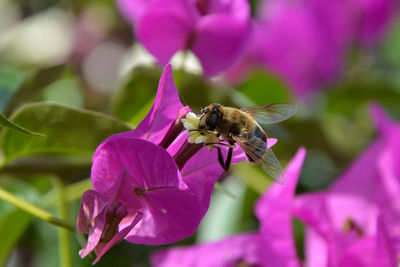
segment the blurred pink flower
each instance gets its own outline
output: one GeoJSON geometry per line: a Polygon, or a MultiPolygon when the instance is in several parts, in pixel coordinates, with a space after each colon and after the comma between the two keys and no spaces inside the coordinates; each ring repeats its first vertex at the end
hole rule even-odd
{"type": "Polygon", "coordinates": [[[342,53],[339,45],[335,45],[318,23],[316,18],[312,17],[309,8],[305,5],[298,2],[280,1],[269,1],[265,13],[253,21],[252,36],[244,56],[228,71],[227,76],[236,79],[243,76],[243,72],[248,73],[254,68],[260,67],[276,74],[284,79],[297,96],[302,97],[306,97],[320,88],[323,84],[327,84],[337,77],[340,71],[342,62],[342,53]]]}
{"type": "Polygon", "coordinates": [[[398,137],[400,133],[400,124],[391,121],[378,106],[374,106],[372,111],[379,129],[383,134],[374,142],[330,188],[322,192],[305,194],[296,198],[295,203],[294,214],[309,226],[306,237],[306,253],[307,266],[355,266],[349,263],[359,262],[364,264],[360,266],[377,266],[377,262],[387,262],[381,266],[395,266],[399,259],[395,257],[400,251],[400,201],[398,197],[400,193],[400,173],[398,173],[400,144],[398,137]],[[382,248],[383,244],[389,248],[384,254],[382,248]]]}
{"type": "Polygon", "coordinates": [[[261,247],[261,235],[258,233],[247,233],[230,237],[217,242],[201,244],[199,245],[183,247],[174,247],[170,249],[157,252],[152,255],[151,260],[152,266],[157,267],[190,266],[193,267],[221,267],[242,266],[238,264],[241,263],[245,266],[256,266],[260,263],[261,247]]]}
{"type": "Polygon", "coordinates": [[[281,0],[266,0],[260,2],[259,8],[256,17],[253,21],[251,35],[245,51],[239,59],[226,73],[226,77],[233,82],[239,82],[255,69],[260,68],[272,72],[283,79],[297,97],[306,98],[332,83],[339,77],[344,66],[347,53],[354,44],[368,45],[375,44],[380,40],[390,25],[396,11],[395,0],[305,0],[301,1],[281,0]]]}
{"type": "Polygon", "coordinates": [[[287,183],[284,187],[280,184],[274,184],[257,203],[255,208],[256,214],[261,223],[261,228],[259,232],[242,234],[230,237],[220,241],[212,243],[180,248],[178,247],[155,253],[152,257],[152,264],[158,267],[181,266],[200,266],[204,267],[219,266],[250,266],[300,266],[300,262],[297,256],[292,227],[292,216],[291,218],[292,203],[301,168],[305,157],[305,149],[300,148],[287,167],[285,173],[287,183]]]}
{"type": "Polygon", "coordinates": [[[367,46],[375,44],[380,40],[389,29],[393,21],[395,13],[399,11],[399,3],[394,0],[354,0],[359,6],[360,15],[359,20],[355,20],[357,31],[356,39],[363,45],[367,45],[367,46]]]}
{"type": "Polygon", "coordinates": [[[151,0],[147,1],[139,0],[119,0],[118,4],[121,11],[127,19],[135,28],[136,36],[149,52],[155,56],[161,65],[165,65],[177,51],[190,49],[198,58],[203,67],[205,76],[212,76],[224,70],[233,64],[242,52],[247,40],[249,28],[250,10],[249,3],[245,0],[235,0],[231,1],[217,0],[151,0]]]}

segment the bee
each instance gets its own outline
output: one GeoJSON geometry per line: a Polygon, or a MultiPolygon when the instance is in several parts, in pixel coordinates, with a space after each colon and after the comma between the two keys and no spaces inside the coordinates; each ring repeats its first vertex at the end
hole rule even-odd
{"type": "Polygon", "coordinates": [[[297,112],[297,107],[291,104],[280,103],[250,107],[240,109],[231,107],[225,107],[219,103],[214,103],[201,110],[198,131],[212,133],[226,141],[227,143],[220,142],[204,144],[207,145],[212,145],[218,149],[218,159],[222,168],[227,172],[231,164],[232,153],[236,143],[243,149],[247,156],[249,161],[257,164],[269,175],[280,183],[284,183],[284,179],[282,167],[271,149],[267,145],[267,136],[265,132],[259,124],[267,124],[276,123],[287,119],[297,112]],[[228,153],[225,162],[219,145],[229,146],[228,153]]]}

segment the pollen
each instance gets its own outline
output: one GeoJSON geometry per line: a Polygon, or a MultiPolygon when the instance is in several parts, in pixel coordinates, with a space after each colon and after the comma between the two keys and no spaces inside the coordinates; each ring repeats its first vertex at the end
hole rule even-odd
{"type": "Polygon", "coordinates": [[[187,113],[186,118],[182,119],[182,122],[189,136],[188,138],[188,142],[191,143],[199,144],[204,143],[209,150],[212,150],[213,146],[214,143],[218,143],[219,139],[215,134],[207,132],[208,131],[199,129],[199,122],[200,118],[195,113],[191,112],[187,113]]]}

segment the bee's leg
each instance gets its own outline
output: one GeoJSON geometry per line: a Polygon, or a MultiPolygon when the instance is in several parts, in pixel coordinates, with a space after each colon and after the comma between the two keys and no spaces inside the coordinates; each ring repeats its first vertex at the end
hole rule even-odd
{"type": "Polygon", "coordinates": [[[234,142],[229,142],[229,146],[230,145],[228,153],[225,164],[225,170],[228,171],[231,164],[232,155],[234,146],[234,142]]]}
{"type": "Polygon", "coordinates": [[[217,135],[217,133],[210,131],[206,129],[190,129],[189,132],[201,132],[203,134],[208,134],[217,135]]]}
{"type": "Polygon", "coordinates": [[[225,166],[222,154],[221,148],[217,146],[215,147],[218,151],[218,159],[219,163],[224,170],[225,171],[227,171],[225,166]]]}
{"type": "MultiPolygon", "coordinates": [[[[204,143],[204,145],[221,145],[229,147],[233,149],[234,148],[235,148],[237,147],[233,144],[228,144],[220,142],[217,142],[213,143],[204,143]]],[[[219,146],[213,146],[217,148],[219,146]]]]}

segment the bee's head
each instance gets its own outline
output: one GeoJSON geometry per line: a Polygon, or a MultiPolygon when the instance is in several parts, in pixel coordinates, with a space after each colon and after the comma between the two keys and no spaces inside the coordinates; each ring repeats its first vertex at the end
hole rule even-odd
{"type": "Polygon", "coordinates": [[[199,126],[200,129],[204,129],[212,131],[214,131],[217,126],[222,114],[222,105],[218,104],[219,103],[215,103],[209,105],[203,109],[201,111],[201,115],[200,119],[199,126]]]}

